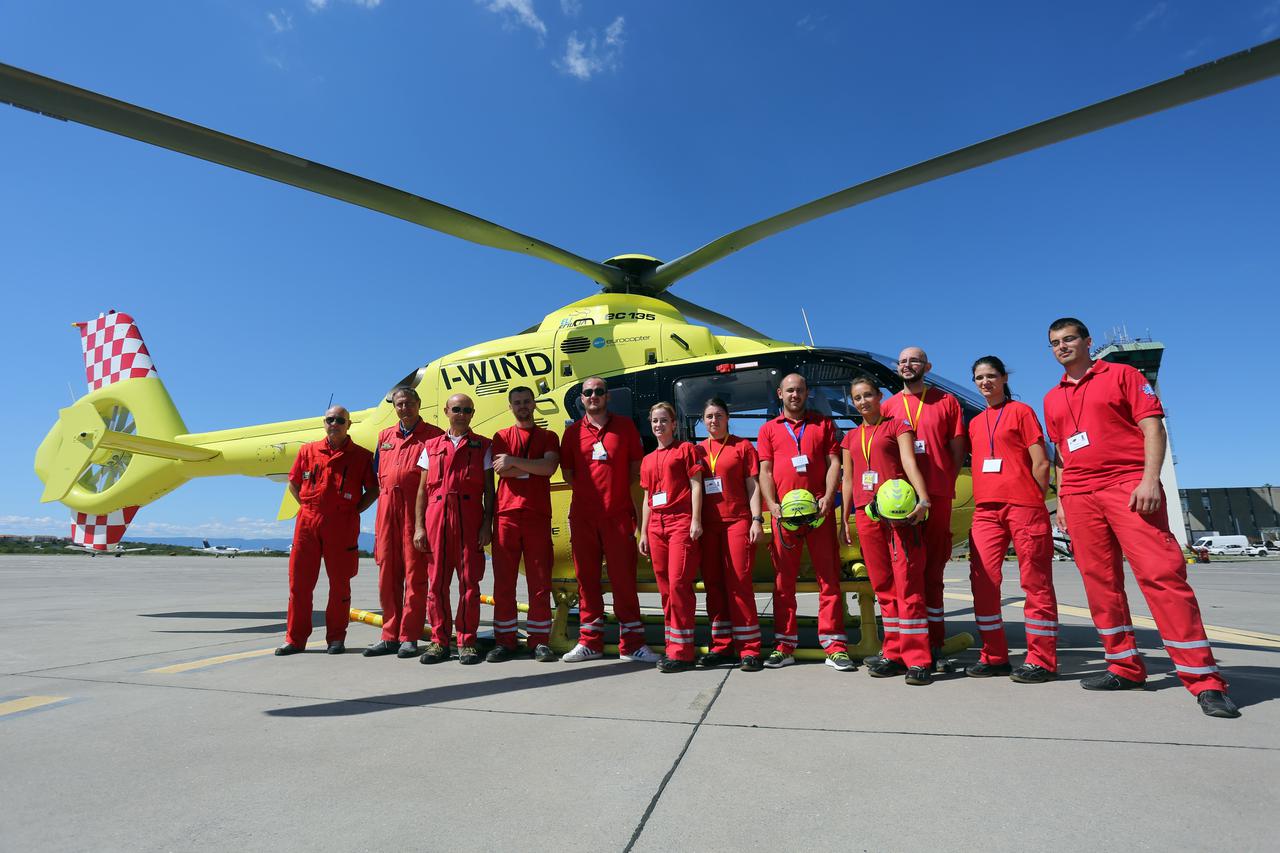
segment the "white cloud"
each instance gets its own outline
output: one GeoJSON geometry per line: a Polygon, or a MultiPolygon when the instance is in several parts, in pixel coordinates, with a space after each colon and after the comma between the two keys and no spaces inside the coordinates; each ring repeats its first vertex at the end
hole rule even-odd
{"type": "Polygon", "coordinates": [[[562,12],[566,17],[576,17],[582,11],[582,0],[560,0],[560,4],[562,12]]]}
{"type": "MultiPolygon", "coordinates": [[[[308,10],[313,13],[317,13],[326,9],[330,4],[330,0],[306,0],[306,6],[308,10]]],[[[349,0],[347,1],[361,7],[369,9],[377,8],[381,4],[382,0],[349,0]]]]}
{"type": "Polygon", "coordinates": [[[599,38],[594,30],[587,30],[584,38],[579,38],[577,31],[571,32],[567,38],[565,52],[553,65],[568,74],[584,81],[604,71],[615,71],[620,65],[620,58],[625,42],[623,38],[625,22],[623,17],[619,15],[605,30],[603,39],[599,38]]]}
{"type": "Polygon", "coordinates": [[[353,0],[354,3],[365,8],[372,9],[377,7],[381,4],[382,0],[353,0]]]}
{"type": "Polygon", "coordinates": [[[801,30],[806,31],[814,31],[817,27],[825,22],[828,17],[824,14],[806,14],[796,22],[796,27],[801,30]]]}
{"type": "Polygon", "coordinates": [[[1260,33],[1261,38],[1265,39],[1269,39],[1280,30],[1280,0],[1275,0],[1262,8],[1259,14],[1260,19],[1267,22],[1264,26],[1260,33]]]}
{"type": "Polygon", "coordinates": [[[285,32],[293,29],[293,17],[287,10],[281,9],[280,10],[266,13],[267,18],[272,27],[274,32],[279,33],[285,32]]]}
{"type": "Polygon", "coordinates": [[[1133,24],[1134,31],[1141,31],[1165,15],[1168,9],[1167,3],[1162,0],[1151,9],[1133,24]]]}
{"type": "Polygon", "coordinates": [[[58,535],[69,536],[71,523],[69,515],[58,518],[50,516],[33,517],[16,515],[0,515],[0,533],[22,535],[58,535]]]}
{"type": "Polygon", "coordinates": [[[546,24],[539,18],[534,9],[533,0],[475,0],[479,4],[484,6],[487,10],[503,16],[505,25],[510,26],[514,23],[528,28],[537,33],[541,39],[547,34],[546,24]]]}
{"type": "Polygon", "coordinates": [[[160,521],[146,521],[133,524],[124,537],[137,536],[157,537],[166,536],[230,537],[239,538],[278,538],[292,535],[295,522],[260,518],[241,517],[228,521],[216,519],[198,524],[185,524],[160,521]]]}
{"type": "Polygon", "coordinates": [[[328,0],[307,0],[306,4],[309,11],[313,12],[320,12],[328,6],[328,0]]]}

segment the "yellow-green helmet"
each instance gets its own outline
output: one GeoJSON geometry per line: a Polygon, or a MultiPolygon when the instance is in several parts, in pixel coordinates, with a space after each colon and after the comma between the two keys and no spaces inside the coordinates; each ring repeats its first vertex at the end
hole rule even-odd
{"type": "Polygon", "coordinates": [[[917,496],[913,487],[903,479],[892,479],[881,484],[874,499],[866,508],[867,515],[874,520],[901,521],[905,519],[915,510],[917,503],[917,496]]]}
{"type": "Polygon", "coordinates": [[[813,494],[806,489],[794,489],[787,493],[780,504],[781,514],[779,521],[782,527],[790,531],[795,531],[807,526],[812,527],[819,527],[825,519],[818,514],[818,504],[813,494]]]}

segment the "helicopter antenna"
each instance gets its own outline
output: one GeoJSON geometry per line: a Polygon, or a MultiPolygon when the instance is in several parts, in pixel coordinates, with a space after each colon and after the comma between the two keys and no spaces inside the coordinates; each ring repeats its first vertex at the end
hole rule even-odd
{"type": "Polygon", "coordinates": [[[332,391],[330,397],[325,410],[327,412],[329,408],[331,408],[333,404],[333,399],[334,395],[332,391]]]}
{"type": "Polygon", "coordinates": [[[68,380],[67,385],[69,394],[71,398],[73,405],[77,399],[71,382],[68,380]]]}
{"type": "Polygon", "coordinates": [[[810,347],[816,346],[812,333],[805,309],[801,307],[802,316],[810,342],[810,347]]]}

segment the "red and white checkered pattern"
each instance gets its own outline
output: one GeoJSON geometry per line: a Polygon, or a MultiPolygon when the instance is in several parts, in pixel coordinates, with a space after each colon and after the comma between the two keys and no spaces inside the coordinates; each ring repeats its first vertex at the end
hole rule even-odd
{"type": "Polygon", "coordinates": [[[94,391],[124,379],[156,376],[157,372],[139,330],[132,317],[124,313],[110,312],[99,316],[96,320],[79,324],[82,336],[82,347],[89,391],[94,391]]]}
{"type": "Polygon", "coordinates": [[[94,515],[83,513],[72,513],[72,539],[74,543],[90,547],[96,550],[107,550],[110,546],[120,542],[128,526],[136,514],[139,506],[129,506],[105,515],[94,515]]]}

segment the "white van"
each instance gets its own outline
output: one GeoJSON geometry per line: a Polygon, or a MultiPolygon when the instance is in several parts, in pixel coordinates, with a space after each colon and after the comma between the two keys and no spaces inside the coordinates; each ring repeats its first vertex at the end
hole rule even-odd
{"type": "Polygon", "coordinates": [[[1266,554],[1266,547],[1250,545],[1247,535],[1211,535],[1202,537],[1193,544],[1193,549],[1206,548],[1211,555],[1242,555],[1261,556],[1266,554]]]}

